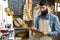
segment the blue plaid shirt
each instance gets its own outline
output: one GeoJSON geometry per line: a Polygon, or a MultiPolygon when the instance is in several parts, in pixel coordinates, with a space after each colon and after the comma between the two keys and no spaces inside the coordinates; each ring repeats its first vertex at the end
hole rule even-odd
{"type": "MultiPolygon", "coordinates": [[[[51,31],[50,36],[57,36],[60,32],[59,24],[59,20],[57,16],[51,13],[50,13],[45,17],[41,19],[49,20],[49,16],[50,18],[50,25],[51,29],[52,33],[51,31]]],[[[39,21],[41,17],[41,15],[37,17],[35,21],[35,26],[38,30],[40,23],[39,25],[39,21]]]]}

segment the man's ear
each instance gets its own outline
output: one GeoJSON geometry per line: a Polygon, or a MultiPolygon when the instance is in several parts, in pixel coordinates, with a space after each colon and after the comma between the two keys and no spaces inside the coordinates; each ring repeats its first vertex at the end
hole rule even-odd
{"type": "Polygon", "coordinates": [[[48,7],[48,13],[52,12],[51,11],[51,7],[49,5],[48,7]]]}
{"type": "Polygon", "coordinates": [[[50,5],[46,5],[47,9],[49,6],[50,5]]]}

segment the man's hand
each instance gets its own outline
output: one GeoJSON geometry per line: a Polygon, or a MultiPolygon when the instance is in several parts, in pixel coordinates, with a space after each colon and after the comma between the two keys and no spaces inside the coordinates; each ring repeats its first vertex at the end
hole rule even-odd
{"type": "MultiPolygon", "coordinates": [[[[35,26],[32,26],[31,29],[36,30],[37,30],[35,26]]],[[[31,31],[32,35],[35,36],[35,32],[31,31]]]]}
{"type": "Polygon", "coordinates": [[[42,32],[44,36],[48,36],[49,34],[49,32],[45,31],[40,31],[42,32]]]}
{"type": "Polygon", "coordinates": [[[36,30],[37,30],[35,26],[32,26],[31,29],[36,30]]]}

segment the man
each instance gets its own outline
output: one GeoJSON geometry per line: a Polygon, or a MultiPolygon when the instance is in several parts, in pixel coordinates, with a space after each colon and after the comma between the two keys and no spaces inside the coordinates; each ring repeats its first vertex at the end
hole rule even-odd
{"type": "Polygon", "coordinates": [[[49,5],[48,1],[44,0],[41,0],[39,5],[40,5],[41,16],[40,14],[36,19],[35,23],[35,27],[32,27],[32,29],[35,29],[36,31],[36,29],[43,33],[44,37],[40,38],[40,40],[52,40],[51,36],[56,36],[60,33],[59,29],[60,31],[59,26],[59,20],[57,16],[52,13],[49,13],[48,10],[49,5]]]}

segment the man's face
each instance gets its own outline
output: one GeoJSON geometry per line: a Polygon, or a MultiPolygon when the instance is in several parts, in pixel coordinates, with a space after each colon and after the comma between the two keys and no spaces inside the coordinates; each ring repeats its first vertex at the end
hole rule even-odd
{"type": "Polygon", "coordinates": [[[40,6],[41,15],[44,16],[46,16],[48,13],[48,6],[46,5],[42,5],[44,6],[40,6]]]}
{"type": "Polygon", "coordinates": [[[41,6],[40,5],[40,10],[43,11],[45,11],[47,8],[47,6],[45,5],[41,6]]]}

